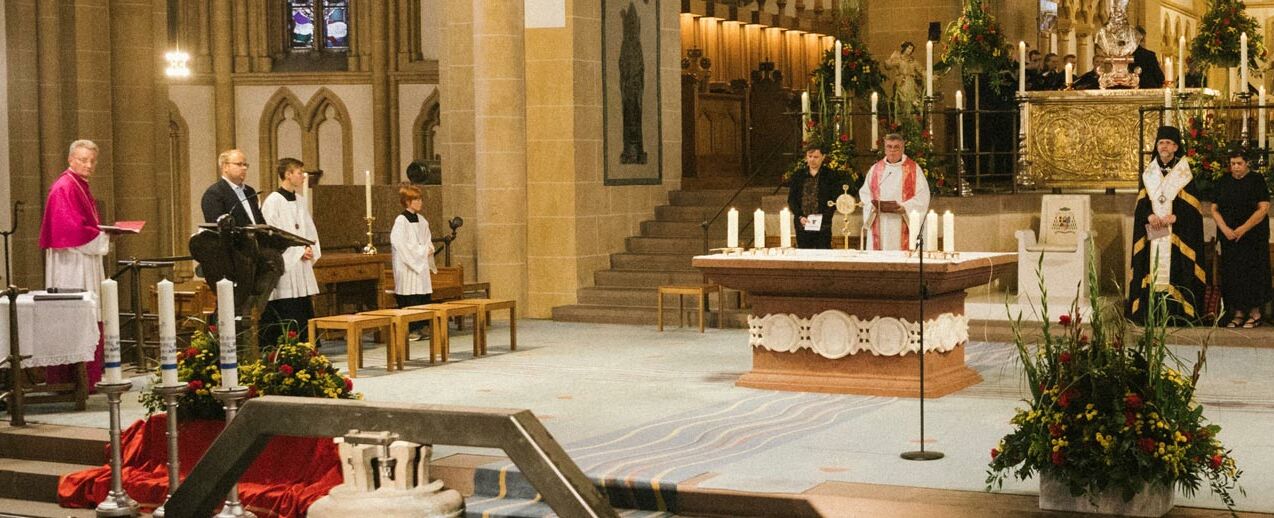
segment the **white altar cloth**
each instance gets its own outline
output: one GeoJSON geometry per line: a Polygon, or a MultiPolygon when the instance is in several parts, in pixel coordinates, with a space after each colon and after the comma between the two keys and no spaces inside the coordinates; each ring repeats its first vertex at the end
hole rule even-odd
{"type": "MultiPolygon", "coordinates": [[[[98,308],[95,296],[90,293],[79,293],[77,298],[61,300],[35,300],[35,295],[44,295],[43,290],[17,296],[17,314],[21,354],[33,356],[23,362],[23,367],[42,367],[92,361],[99,341],[98,308]]],[[[9,302],[7,298],[0,298],[0,361],[6,359],[10,352],[10,317],[9,302]]]]}

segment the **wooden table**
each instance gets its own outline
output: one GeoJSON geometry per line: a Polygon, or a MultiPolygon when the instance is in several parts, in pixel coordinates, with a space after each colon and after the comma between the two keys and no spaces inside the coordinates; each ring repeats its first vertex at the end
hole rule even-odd
{"type": "MultiPolygon", "coordinates": [[[[712,255],[695,257],[692,262],[714,283],[748,292],[751,305],[749,343],[753,353],[753,369],[740,378],[737,385],[765,389],[915,397],[919,395],[919,295],[918,260],[904,252],[889,252],[846,250],[792,250],[788,255],[712,255]]],[[[979,375],[964,364],[964,344],[968,338],[968,321],[964,313],[965,289],[988,283],[995,272],[1015,272],[1016,254],[963,252],[953,259],[925,258],[925,275],[930,295],[925,305],[925,342],[926,396],[940,397],[981,381],[979,375]]]]}
{"type": "MultiPolygon", "coordinates": [[[[358,253],[325,253],[314,263],[314,273],[321,292],[317,300],[315,311],[316,316],[325,316],[343,313],[341,309],[342,301],[336,285],[361,282],[366,283],[368,290],[348,290],[348,292],[365,291],[367,294],[363,303],[361,309],[377,309],[378,292],[387,288],[382,281],[382,270],[392,268],[392,255],[387,253],[370,255],[358,253]]],[[[387,287],[392,290],[392,285],[387,287]]]]}

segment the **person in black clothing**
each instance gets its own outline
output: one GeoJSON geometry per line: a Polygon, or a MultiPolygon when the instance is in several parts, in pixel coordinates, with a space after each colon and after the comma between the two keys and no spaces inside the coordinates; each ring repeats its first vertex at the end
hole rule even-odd
{"type": "Polygon", "coordinates": [[[1250,172],[1247,158],[1241,149],[1230,152],[1229,163],[1230,174],[1219,179],[1215,186],[1211,216],[1215,223],[1221,247],[1220,264],[1220,283],[1222,299],[1232,315],[1227,327],[1258,327],[1262,321],[1261,306],[1270,299],[1271,276],[1268,244],[1270,229],[1267,215],[1270,204],[1269,192],[1262,174],[1250,172]]]}
{"type": "Polygon", "coordinates": [[[831,249],[832,218],[835,213],[835,206],[829,206],[841,192],[842,178],[835,172],[822,167],[828,148],[821,144],[812,144],[806,148],[805,155],[806,167],[792,176],[789,186],[788,205],[790,211],[797,216],[796,235],[798,248],[831,249]],[[811,216],[822,220],[818,222],[818,230],[804,230],[810,224],[811,216]]]}
{"type": "Polygon", "coordinates": [[[1160,66],[1156,53],[1147,49],[1143,45],[1146,33],[1144,27],[1138,26],[1136,30],[1138,37],[1138,45],[1133,54],[1133,61],[1132,66],[1134,70],[1139,69],[1139,88],[1162,88],[1165,80],[1163,71],[1160,66]]]}
{"type": "Polygon", "coordinates": [[[218,163],[222,178],[207,188],[200,201],[205,223],[215,223],[222,215],[231,214],[236,226],[245,226],[255,224],[264,224],[265,220],[260,210],[255,190],[245,182],[249,165],[243,152],[237,149],[232,149],[219,154],[218,163]]]}
{"type": "Polygon", "coordinates": [[[1073,82],[1072,87],[1075,90],[1099,89],[1100,85],[1099,81],[1100,77],[1100,73],[1099,69],[1103,58],[1094,55],[1092,62],[1092,69],[1078,76],[1073,82]]]}

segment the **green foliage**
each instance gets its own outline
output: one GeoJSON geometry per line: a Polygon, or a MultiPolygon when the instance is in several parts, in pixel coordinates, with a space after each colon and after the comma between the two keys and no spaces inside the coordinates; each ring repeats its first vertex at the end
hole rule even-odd
{"type": "Polygon", "coordinates": [[[1191,57],[1195,66],[1200,68],[1208,66],[1225,67],[1238,67],[1240,59],[1240,34],[1247,32],[1249,50],[1248,54],[1249,68],[1259,69],[1259,63],[1266,59],[1266,51],[1263,41],[1263,32],[1257,20],[1246,13],[1246,4],[1241,0],[1210,0],[1209,7],[1201,19],[1199,33],[1191,42],[1191,57]]]}
{"type": "Polygon", "coordinates": [[[956,66],[960,66],[963,81],[974,80],[975,74],[988,73],[990,88],[997,93],[1008,84],[1004,75],[997,72],[1012,68],[1012,63],[1009,54],[1009,46],[997,21],[983,6],[981,0],[967,0],[962,10],[961,16],[947,26],[944,33],[945,50],[934,66],[936,72],[944,72],[956,66]]]}

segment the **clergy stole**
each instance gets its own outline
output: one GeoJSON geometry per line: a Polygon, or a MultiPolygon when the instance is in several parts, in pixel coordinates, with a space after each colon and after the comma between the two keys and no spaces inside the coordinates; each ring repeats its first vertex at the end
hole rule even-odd
{"type": "MultiPolygon", "coordinates": [[[[896,201],[901,202],[909,200],[915,196],[918,165],[911,158],[904,158],[902,165],[903,172],[902,185],[902,198],[896,201]]],[[[870,173],[870,190],[874,201],[879,201],[881,177],[885,169],[886,162],[882,159],[873,166],[870,173]]],[[[880,232],[880,213],[876,210],[871,225],[871,229],[873,241],[873,249],[883,250],[880,232]]],[[[908,238],[909,234],[908,219],[904,214],[902,218],[901,232],[898,240],[902,245],[901,250],[911,250],[913,245],[908,238]]]]}

